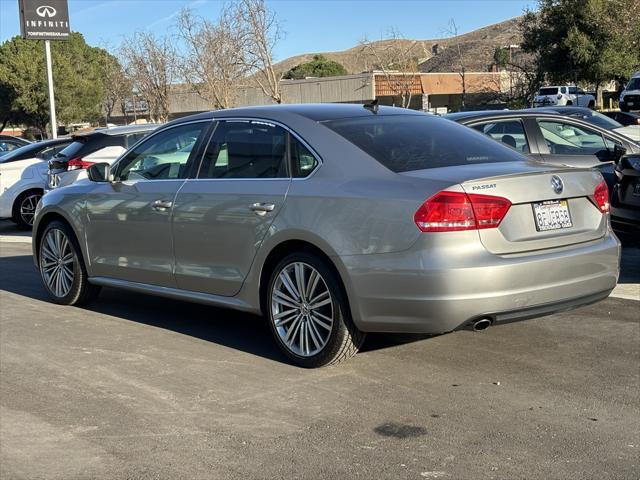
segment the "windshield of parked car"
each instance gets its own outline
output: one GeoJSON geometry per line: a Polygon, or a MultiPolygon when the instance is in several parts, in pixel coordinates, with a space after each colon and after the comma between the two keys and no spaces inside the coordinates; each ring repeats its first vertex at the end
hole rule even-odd
{"type": "Polygon", "coordinates": [[[601,127],[610,130],[623,127],[624,126],[615,120],[608,117],[598,112],[592,111],[580,111],[578,112],[570,113],[569,116],[574,117],[601,127]]]}
{"type": "Polygon", "coordinates": [[[631,79],[628,83],[626,87],[626,90],[640,90],[640,77],[636,77],[631,79]]]}
{"type": "Polygon", "coordinates": [[[554,95],[558,93],[558,88],[556,87],[552,88],[548,87],[550,88],[541,88],[539,91],[539,95],[543,96],[544,95],[554,95]]]}
{"type": "Polygon", "coordinates": [[[454,122],[427,115],[376,115],[369,117],[357,117],[324,122],[325,125],[364,151],[386,167],[395,172],[402,172],[434,168],[483,163],[522,161],[525,157],[512,150],[473,130],[454,122]]]}

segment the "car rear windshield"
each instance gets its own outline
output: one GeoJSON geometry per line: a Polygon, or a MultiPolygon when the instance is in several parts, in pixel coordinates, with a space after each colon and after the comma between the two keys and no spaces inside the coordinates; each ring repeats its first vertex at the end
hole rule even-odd
{"type": "Polygon", "coordinates": [[[83,138],[82,140],[77,139],[70,144],[57,154],[55,158],[59,160],[69,160],[73,158],[78,156],[80,152],[87,143],[86,139],[83,138]]]}
{"type": "Polygon", "coordinates": [[[558,93],[558,89],[557,87],[555,88],[541,88],[539,91],[539,95],[543,96],[544,95],[554,95],[558,93]]]}
{"type": "Polygon", "coordinates": [[[451,121],[428,115],[407,115],[377,116],[373,115],[369,117],[357,117],[324,122],[325,125],[361,149],[389,169],[397,173],[402,172],[434,168],[496,162],[522,161],[524,157],[514,151],[471,129],[451,121]]]}

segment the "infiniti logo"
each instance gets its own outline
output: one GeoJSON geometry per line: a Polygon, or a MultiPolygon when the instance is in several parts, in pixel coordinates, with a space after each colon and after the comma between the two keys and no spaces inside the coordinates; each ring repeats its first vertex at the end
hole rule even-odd
{"type": "Polygon", "coordinates": [[[51,6],[45,5],[41,5],[43,6],[39,6],[36,10],[36,14],[41,17],[46,18],[52,18],[56,16],[57,12],[55,8],[51,6]]]}
{"type": "Polygon", "coordinates": [[[560,195],[563,191],[563,183],[560,177],[554,174],[551,178],[551,184],[555,193],[560,195]]]}

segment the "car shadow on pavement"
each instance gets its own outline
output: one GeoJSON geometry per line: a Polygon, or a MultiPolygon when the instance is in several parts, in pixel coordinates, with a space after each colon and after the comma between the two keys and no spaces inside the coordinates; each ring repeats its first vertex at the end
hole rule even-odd
{"type": "MultiPolygon", "coordinates": [[[[103,288],[97,300],[85,306],[79,307],[62,307],[81,309],[176,332],[283,363],[292,364],[279,350],[273,339],[267,323],[262,317],[232,310],[159,297],[110,288],[103,288]]],[[[32,299],[48,302],[49,298],[39,278],[31,256],[27,255],[0,257],[0,289],[32,299]]],[[[360,351],[373,351],[402,345],[429,338],[427,335],[407,334],[370,334],[360,351]]]]}

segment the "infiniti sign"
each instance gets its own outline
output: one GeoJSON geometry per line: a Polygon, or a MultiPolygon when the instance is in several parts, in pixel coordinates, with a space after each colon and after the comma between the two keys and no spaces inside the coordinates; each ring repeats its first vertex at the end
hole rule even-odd
{"type": "Polygon", "coordinates": [[[41,17],[48,17],[50,18],[55,17],[57,12],[55,8],[51,6],[47,5],[43,5],[36,8],[36,14],[41,17]]]}
{"type": "Polygon", "coordinates": [[[19,0],[20,9],[21,31],[23,38],[28,39],[55,40],[67,40],[70,32],[67,0],[19,0]]]}

